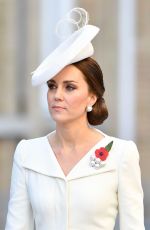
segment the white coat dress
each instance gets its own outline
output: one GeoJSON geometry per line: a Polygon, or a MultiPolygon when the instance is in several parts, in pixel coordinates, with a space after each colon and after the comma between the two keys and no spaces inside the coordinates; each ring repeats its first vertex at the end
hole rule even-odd
{"type": "Polygon", "coordinates": [[[11,184],[10,199],[8,207],[8,212],[5,230],[94,230],[113,230],[118,211],[119,213],[120,230],[144,230],[143,209],[143,193],[141,185],[141,178],[139,164],[139,155],[135,144],[131,141],[127,141],[104,135],[106,136],[89,150],[86,154],[74,167],[66,177],[61,168],[49,143],[47,136],[28,140],[22,140],[18,145],[15,152],[13,166],[11,184]],[[90,157],[99,147],[104,147],[113,140],[113,145],[111,149],[104,165],[98,169],[90,166],[90,157]]]}

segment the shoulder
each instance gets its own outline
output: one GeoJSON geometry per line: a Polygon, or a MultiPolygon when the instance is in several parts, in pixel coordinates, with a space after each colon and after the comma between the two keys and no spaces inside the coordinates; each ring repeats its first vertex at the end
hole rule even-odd
{"type": "Polygon", "coordinates": [[[40,150],[40,153],[44,148],[44,147],[46,144],[46,140],[47,136],[43,136],[41,137],[30,139],[24,139],[19,142],[16,147],[16,149],[14,155],[14,160],[18,163],[22,164],[26,159],[26,158],[31,157],[32,159],[32,156],[37,154],[40,150]]]}
{"type": "Polygon", "coordinates": [[[123,160],[125,158],[130,158],[134,157],[138,159],[139,159],[139,153],[136,145],[134,141],[130,140],[127,140],[123,139],[108,135],[105,133],[97,129],[95,129],[99,132],[104,136],[107,138],[105,139],[109,141],[113,141],[113,145],[111,150],[113,154],[112,155],[118,160],[123,160]]]}
{"type": "Polygon", "coordinates": [[[138,155],[138,152],[137,147],[134,141],[130,140],[126,140],[114,137],[113,136],[114,144],[114,148],[119,151],[119,152],[123,154],[127,154],[127,152],[130,156],[130,154],[134,154],[138,155]]]}
{"type": "Polygon", "coordinates": [[[112,148],[114,156],[118,165],[119,166],[123,164],[128,164],[128,163],[132,164],[139,161],[139,153],[136,145],[134,141],[130,140],[126,140],[114,137],[112,137],[113,141],[113,148],[112,148]]]}
{"type": "Polygon", "coordinates": [[[134,150],[132,149],[137,150],[137,147],[134,141],[130,140],[120,139],[121,138],[112,137],[112,138],[114,142],[114,148],[115,148],[121,151],[125,152],[127,150],[134,150]]]}
{"type": "Polygon", "coordinates": [[[105,133],[97,129],[95,129],[107,138],[105,139],[109,141],[113,141],[113,144],[111,150],[112,154],[111,155],[113,159],[114,159],[118,166],[123,162],[131,161],[132,163],[135,159],[135,161],[139,161],[139,153],[136,144],[131,140],[127,140],[123,139],[108,135],[105,133]]]}

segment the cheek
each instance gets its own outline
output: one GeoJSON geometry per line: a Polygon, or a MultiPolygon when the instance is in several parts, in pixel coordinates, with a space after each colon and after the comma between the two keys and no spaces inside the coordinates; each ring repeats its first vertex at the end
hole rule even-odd
{"type": "Polygon", "coordinates": [[[81,104],[82,105],[85,107],[87,104],[88,98],[88,94],[83,94],[82,92],[75,95],[72,95],[71,97],[67,99],[69,105],[73,108],[78,108],[79,110],[79,104],[81,108],[81,104]]]}
{"type": "Polygon", "coordinates": [[[50,104],[52,100],[52,96],[48,91],[47,94],[47,100],[48,104],[50,104]]]}

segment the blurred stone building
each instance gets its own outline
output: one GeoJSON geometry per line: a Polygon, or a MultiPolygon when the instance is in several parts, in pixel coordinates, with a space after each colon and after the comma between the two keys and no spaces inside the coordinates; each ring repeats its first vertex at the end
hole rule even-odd
{"type": "Polygon", "coordinates": [[[34,70],[45,56],[56,47],[59,41],[54,32],[56,23],[62,15],[75,6],[83,7],[89,12],[91,25],[93,23],[101,28],[101,33],[94,39],[95,55],[103,71],[106,89],[105,97],[109,110],[109,119],[100,128],[109,134],[123,138],[132,139],[136,142],[140,153],[140,162],[142,174],[142,182],[144,191],[145,215],[145,220],[146,230],[150,229],[150,184],[149,180],[150,172],[149,166],[150,156],[149,152],[150,146],[150,124],[149,120],[150,114],[150,97],[149,93],[150,81],[150,49],[149,45],[150,37],[150,1],[144,0],[115,0],[113,1],[101,0],[21,0],[0,0],[0,230],[4,228],[6,217],[9,194],[10,179],[13,155],[16,145],[21,138],[32,138],[46,134],[54,129],[54,124],[48,114],[46,106],[45,88],[33,88],[30,81],[31,77],[30,73],[34,70]]]}

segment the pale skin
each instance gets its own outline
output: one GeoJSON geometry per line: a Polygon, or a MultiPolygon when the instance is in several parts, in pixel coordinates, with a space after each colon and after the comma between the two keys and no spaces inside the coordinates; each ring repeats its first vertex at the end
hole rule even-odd
{"type": "Polygon", "coordinates": [[[94,105],[97,99],[96,95],[89,92],[88,84],[87,84],[81,71],[73,65],[70,65],[66,67],[53,78],[47,82],[49,87],[47,95],[48,107],[51,115],[53,119],[56,123],[56,131],[48,136],[49,142],[57,159],[66,177],[71,170],[84,155],[99,141],[105,137],[101,133],[88,126],[87,113],[86,109],[88,105],[94,105]]]}

